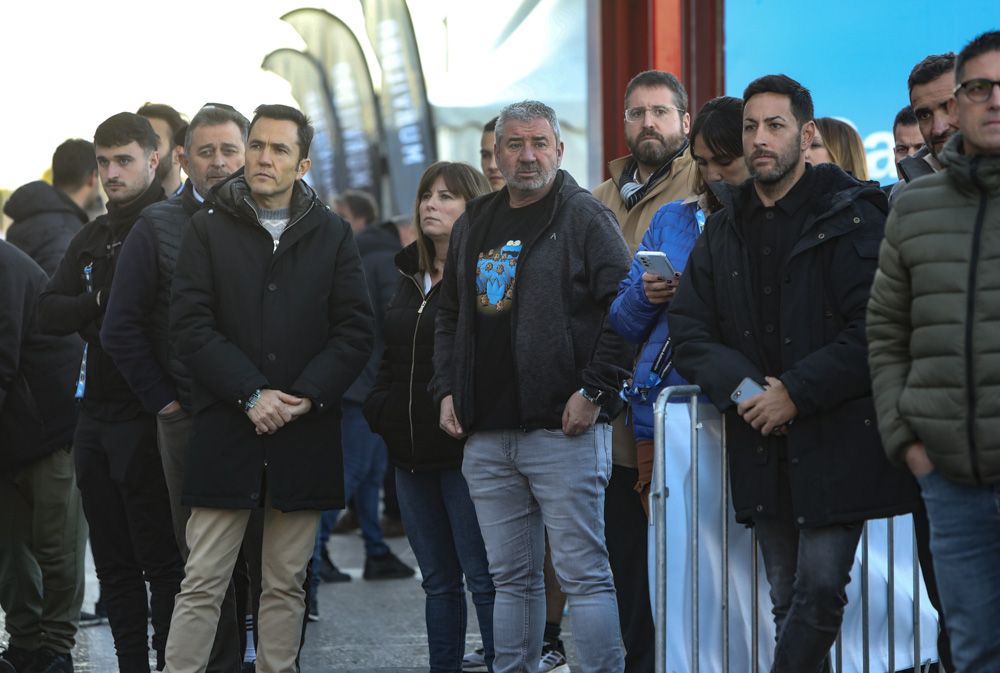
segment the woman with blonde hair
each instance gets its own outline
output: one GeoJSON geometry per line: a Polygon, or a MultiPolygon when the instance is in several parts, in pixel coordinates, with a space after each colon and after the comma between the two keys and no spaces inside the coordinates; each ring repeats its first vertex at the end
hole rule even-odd
{"type": "Polygon", "coordinates": [[[817,131],[810,147],[806,152],[806,161],[814,165],[825,163],[833,163],[859,180],[867,181],[869,177],[863,142],[858,132],[846,122],[830,117],[822,117],[815,119],[817,131]]]}

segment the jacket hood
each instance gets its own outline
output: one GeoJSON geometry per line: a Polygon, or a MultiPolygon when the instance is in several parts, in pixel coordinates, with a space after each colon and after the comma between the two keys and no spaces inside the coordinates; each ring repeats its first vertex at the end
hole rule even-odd
{"type": "Polygon", "coordinates": [[[41,213],[64,212],[78,217],[82,223],[86,223],[88,219],[86,213],[58,190],[44,181],[36,181],[24,185],[14,191],[4,206],[4,213],[16,222],[41,213]]]}
{"type": "Polygon", "coordinates": [[[964,153],[964,142],[960,132],[956,132],[947,142],[940,155],[941,161],[952,178],[961,187],[967,189],[982,189],[990,193],[1000,193],[1000,156],[980,155],[968,155],[964,153]]]}
{"type": "MultiPolygon", "coordinates": [[[[822,164],[809,168],[813,182],[811,189],[816,196],[812,199],[810,214],[817,219],[824,217],[860,199],[868,201],[883,213],[888,213],[888,201],[877,182],[865,182],[858,180],[834,164],[822,164]]],[[[714,184],[712,189],[728,213],[740,212],[754,186],[752,177],[740,185],[714,184]]]]}
{"type": "MultiPolygon", "coordinates": [[[[259,207],[252,198],[250,189],[244,177],[245,168],[241,167],[226,180],[212,188],[206,200],[239,218],[247,218],[254,222],[259,222],[259,207]]],[[[314,203],[320,203],[315,191],[306,183],[302,180],[296,180],[293,186],[292,197],[290,207],[290,218],[293,220],[307,210],[314,203]]]]}

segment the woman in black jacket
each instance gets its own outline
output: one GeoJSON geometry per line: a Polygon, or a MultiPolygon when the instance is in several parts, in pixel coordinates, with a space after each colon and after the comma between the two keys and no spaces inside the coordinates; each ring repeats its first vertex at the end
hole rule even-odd
{"type": "Polygon", "coordinates": [[[438,412],[427,389],[431,376],[437,296],[453,224],[464,211],[466,202],[491,190],[484,176],[464,163],[437,162],[428,168],[419,182],[415,211],[417,240],[394,258],[402,277],[398,291],[387,308],[384,324],[385,350],[378,376],[363,408],[372,430],[383,437],[396,472],[398,497],[406,532],[422,573],[425,593],[430,667],[432,673],[461,672],[467,619],[463,574],[473,597],[483,639],[485,660],[490,670],[493,658],[492,617],[495,591],[489,573],[484,545],[471,498],[461,470],[463,442],[449,437],[438,426],[438,412]]]}

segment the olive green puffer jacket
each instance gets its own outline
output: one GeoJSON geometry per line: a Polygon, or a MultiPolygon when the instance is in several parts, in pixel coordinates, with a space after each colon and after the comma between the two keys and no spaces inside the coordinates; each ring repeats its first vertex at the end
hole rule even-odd
{"type": "Polygon", "coordinates": [[[873,388],[883,442],[890,459],[901,461],[905,449],[917,440],[924,442],[931,461],[947,478],[967,484],[990,484],[1000,481],[1000,156],[968,156],[963,154],[961,134],[955,134],[942,151],[943,171],[913,181],[889,215],[868,309],[867,329],[873,388]]]}

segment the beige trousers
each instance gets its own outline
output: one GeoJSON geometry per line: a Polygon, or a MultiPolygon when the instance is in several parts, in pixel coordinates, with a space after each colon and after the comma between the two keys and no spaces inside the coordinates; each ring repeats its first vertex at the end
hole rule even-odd
{"type": "MultiPolygon", "coordinates": [[[[185,568],[185,577],[176,598],[166,650],[166,673],[203,673],[206,669],[219,619],[221,602],[228,586],[250,516],[250,510],[230,510],[194,507],[187,524],[186,537],[190,551],[185,568]]],[[[298,651],[305,608],[303,587],[307,564],[311,558],[320,516],[320,511],[282,512],[273,508],[268,500],[264,513],[262,553],[262,590],[258,620],[257,672],[262,673],[296,673],[295,661],[298,651]]]]}

